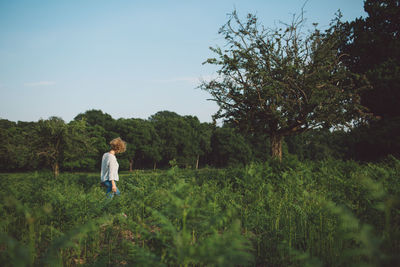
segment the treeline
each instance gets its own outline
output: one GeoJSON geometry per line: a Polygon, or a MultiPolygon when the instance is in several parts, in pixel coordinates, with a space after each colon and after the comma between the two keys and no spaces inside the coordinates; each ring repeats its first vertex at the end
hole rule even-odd
{"type": "MultiPolygon", "coordinates": [[[[101,155],[109,149],[108,142],[112,139],[119,136],[125,140],[128,144],[126,152],[118,156],[121,170],[165,168],[174,165],[187,168],[195,168],[207,166],[222,167],[244,165],[250,162],[262,162],[270,158],[267,136],[260,134],[246,134],[240,133],[232,126],[226,124],[221,127],[211,123],[201,123],[196,116],[182,116],[170,111],[161,111],[146,119],[126,118],[115,119],[100,110],[90,110],[76,116],[71,122],[67,123],[60,118],[54,117],[36,122],[14,122],[4,119],[0,120],[0,171],[24,171],[42,169],[51,167],[57,175],[59,170],[70,171],[95,171],[100,169],[101,155]]],[[[363,160],[364,158],[377,159],[386,155],[378,155],[374,149],[367,155],[363,146],[364,139],[360,139],[360,130],[356,129],[352,131],[331,131],[324,129],[319,129],[306,132],[300,135],[287,137],[283,145],[283,157],[296,157],[301,160],[330,158],[363,160]]]]}
{"type": "MultiPolygon", "coordinates": [[[[67,123],[60,118],[54,117],[36,122],[14,122],[4,119],[0,120],[0,165],[1,171],[17,171],[41,169],[51,166],[57,174],[60,169],[71,171],[83,170],[92,171],[99,169],[102,154],[109,150],[108,142],[115,137],[120,137],[128,143],[126,152],[118,156],[121,170],[136,169],[163,168],[172,165],[194,168],[207,165],[219,167],[230,165],[245,164],[254,158],[250,144],[244,137],[231,128],[227,127],[218,127],[210,123],[201,123],[196,116],[181,116],[171,111],[162,111],[155,114],[146,120],[134,118],[124,119],[125,118],[115,119],[100,110],[90,110],[76,116],[71,122],[67,123]]],[[[265,148],[261,154],[266,154],[265,148]]]]}

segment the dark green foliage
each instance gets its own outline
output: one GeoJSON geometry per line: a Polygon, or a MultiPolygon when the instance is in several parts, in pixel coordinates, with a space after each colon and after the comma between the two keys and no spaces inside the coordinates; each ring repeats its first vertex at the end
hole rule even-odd
{"type": "Polygon", "coordinates": [[[32,122],[19,122],[17,123],[6,120],[0,120],[0,170],[6,170],[11,171],[23,169],[27,170],[31,170],[38,167],[41,163],[36,160],[36,155],[32,148],[32,143],[34,143],[37,137],[35,131],[36,124],[32,122]]]}
{"type": "Polygon", "coordinates": [[[89,110],[84,113],[81,113],[77,115],[74,119],[74,120],[78,121],[83,119],[87,122],[89,126],[99,126],[106,130],[106,136],[105,136],[107,140],[110,140],[116,137],[117,137],[114,131],[115,120],[109,114],[105,113],[104,113],[100,110],[96,110],[92,109],[94,110],[89,110]]]}
{"type": "Polygon", "coordinates": [[[349,134],[343,131],[331,131],[327,129],[319,129],[310,131],[294,136],[288,136],[285,140],[288,146],[288,152],[297,156],[301,160],[307,159],[314,160],[319,160],[333,158],[339,159],[352,158],[351,154],[353,150],[351,146],[352,141],[349,137],[349,134]]]}
{"type": "Polygon", "coordinates": [[[375,161],[383,159],[389,155],[400,156],[400,116],[392,118],[388,118],[372,122],[365,126],[355,128],[345,137],[349,146],[349,156],[354,159],[365,161],[375,161]]]}
{"type": "Polygon", "coordinates": [[[371,83],[373,89],[366,92],[362,95],[362,102],[376,115],[387,117],[400,116],[400,111],[397,104],[400,102],[400,92],[399,88],[400,84],[399,76],[400,66],[400,38],[399,34],[400,26],[400,0],[367,0],[364,4],[364,9],[369,15],[365,18],[359,18],[352,22],[346,24],[347,30],[347,42],[342,49],[348,56],[342,59],[352,71],[366,75],[371,83]]]}
{"type": "Polygon", "coordinates": [[[148,121],[140,119],[119,119],[115,122],[115,126],[114,130],[119,133],[120,137],[127,142],[127,150],[121,157],[128,160],[130,165],[130,171],[134,168],[143,167],[151,168],[158,162],[161,160],[161,140],[155,129],[153,124],[148,121]]]}
{"type": "Polygon", "coordinates": [[[137,171],[120,175],[118,186],[122,193],[121,197],[107,200],[104,191],[98,184],[98,173],[62,174],[55,180],[50,173],[0,174],[2,185],[0,189],[0,259],[6,266],[47,265],[53,266],[72,265],[100,266],[119,265],[162,266],[388,266],[397,266],[400,262],[400,204],[400,161],[392,156],[382,163],[362,165],[351,161],[328,160],[311,162],[301,162],[292,157],[285,157],[282,163],[272,160],[262,164],[251,164],[244,168],[191,170],[174,167],[167,171],[137,171]]]}
{"type": "Polygon", "coordinates": [[[211,161],[216,167],[233,166],[243,166],[250,162],[251,156],[251,148],[242,135],[238,134],[235,129],[226,127],[215,129],[211,137],[211,145],[212,149],[210,157],[211,161]]]}
{"type": "MultiPolygon", "coordinates": [[[[138,119],[112,119],[112,130],[108,131],[99,125],[92,126],[83,120],[76,120],[66,123],[59,118],[52,118],[35,122],[13,122],[6,120],[0,120],[0,171],[21,171],[47,169],[56,162],[57,157],[60,171],[95,171],[100,169],[101,157],[109,148],[107,136],[115,137],[120,136],[128,143],[127,150],[124,154],[118,155],[120,170],[165,168],[170,166],[170,162],[181,167],[190,168],[209,166],[220,167],[244,165],[250,162],[263,162],[270,158],[268,152],[271,148],[269,144],[267,134],[259,132],[253,132],[241,133],[234,129],[234,125],[227,123],[220,127],[210,123],[200,123],[196,117],[190,116],[181,116],[172,112],[161,112],[156,114],[148,120],[138,119]],[[58,144],[58,154],[56,153],[55,144],[58,144]]],[[[386,124],[382,121],[369,126],[371,130],[367,132],[361,128],[357,128],[350,131],[331,131],[323,128],[308,131],[299,135],[286,137],[282,142],[283,157],[290,157],[294,155],[301,160],[306,159],[325,159],[329,158],[370,160],[377,156],[382,157],[393,152],[393,145],[400,135],[399,129],[397,129],[398,119],[392,118],[393,124],[386,124]],[[387,149],[381,149],[379,153],[373,150],[376,144],[380,144],[387,149]]]]}
{"type": "Polygon", "coordinates": [[[172,160],[175,160],[179,166],[194,167],[199,157],[209,151],[209,139],[210,133],[207,129],[207,125],[201,124],[200,123],[197,117],[189,116],[181,116],[173,112],[167,111],[161,111],[151,116],[149,120],[154,127],[158,136],[160,137],[161,141],[160,150],[162,159],[160,163],[164,166],[172,160]]]}
{"type": "Polygon", "coordinates": [[[243,164],[249,162],[251,153],[241,134],[231,131],[228,143],[222,146],[220,141],[212,143],[219,147],[213,149],[211,139],[218,139],[219,127],[209,123],[201,123],[196,116],[181,116],[173,112],[165,111],[156,113],[147,120],[131,118],[114,120],[110,115],[104,114],[99,110],[91,110],[77,116],[73,121],[66,123],[60,118],[54,117],[36,122],[13,122],[6,120],[0,120],[0,171],[18,171],[37,170],[51,167],[55,171],[94,171],[100,169],[101,158],[103,154],[110,149],[108,144],[114,137],[120,137],[127,142],[127,152],[118,156],[121,170],[166,168],[170,166],[170,161],[174,162],[181,167],[196,168],[208,165],[222,167],[239,162],[243,164]],[[238,154],[234,163],[229,163],[227,159],[220,161],[219,156],[229,154],[233,151],[238,154]]]}
{"type": "Polygon", "coordinates": [[[400,130],[400,33],[400,0],[365,0],[364,9],[369,15],[365,18],[359,18],[354,21],[345,24],[345,37],[341,50],[349,56],[341,58],[346,66],[354,72],[367,77],[372,87],[361,95],[361,101],[374,115],[376,120],[370,120],[369,125],[356,129],[350,137],[354,139],[355,158],[363,160],[374,160],[382,158],[390,154],[399,156],[400,150],[399,134],[400,130]]]}

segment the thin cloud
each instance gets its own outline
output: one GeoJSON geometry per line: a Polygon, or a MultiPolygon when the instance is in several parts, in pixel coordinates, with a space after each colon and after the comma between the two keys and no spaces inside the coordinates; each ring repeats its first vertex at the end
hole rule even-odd
{"type": "Polygon", "coordinates": [[[52,81],[40,81],[38,82],[34,82],[24,83],[24,86],[32,87],[43,86],[48,86],[53,85],[56,83],[52,81]]]}

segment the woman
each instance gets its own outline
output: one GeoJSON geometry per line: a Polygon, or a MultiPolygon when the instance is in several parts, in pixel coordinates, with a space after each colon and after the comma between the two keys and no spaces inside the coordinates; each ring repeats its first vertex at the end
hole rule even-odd
{"type": "Polygon", "coordinates": [[[126,148],[126,143],[119,137],[114,139],[110,142],[111,150],[105,153],[102,158],[101,173],[101,184],[107,188],[107,197],[112,198],[114,194],[120,195],[120,191],[118,189],[116,185],[116,181],[119,181],[118,171],[119,165],[116,158],[116,154],[125,152],[126,148]]]}

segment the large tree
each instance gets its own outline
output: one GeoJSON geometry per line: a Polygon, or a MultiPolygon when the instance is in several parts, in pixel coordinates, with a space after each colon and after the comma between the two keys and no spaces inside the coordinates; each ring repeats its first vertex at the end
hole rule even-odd
{"type": "Polygon", "coordinates": [[[143,168],[150,163],[155,170],[157,162],[161,160],[160,148],[161,142],[159,137],[152,124],[144,119],[118,119],[115,124],[115,131],[128,143],[127,150],[121,157],[129,159],[129,170],[132,171],[134,167],[139,168],[139,167],[143,168]]]}
{"type": "Polygon", "coordinates": [[[112,116],[99,110],[91,109],[93,110],[87,110],[86,112],[78,114],[73,120],[78,121],[84,119],[89,126],[99,126],[103,127],[106,131],[104,136],[108,142],[110,141],[118,135],[115,131],[115,125],[116,121],[112,118],[112,116]]]}
{"type": "Polygon", "coordinates": [[[310,129],[325,127],[342,126],[363,116],[365,110],[360,104],[359,98],[360,82],[356,83],[357,77],[351,74],[345,66],[341,63],[340,58],[344,56],[338,50],[341,39],[342,25],[339,18],[334,19],[329,30],[322,32],[315,27],[309,32],[304,32],[305,25],[302,15],[294,17],[291,23],[280,29],[268,29],[259,24],[256,16],[249,14],[245,22],[241,21],[234,11],[229,20],[218,32],[224,36],[226,43],[225,49],[218,47],[211,49],[218,57],[208,59],[205,63],[213,64],[219,66],[218,78],[208,82],[203,82],[200,87],[210,93],[219,106],[219,110],[214,117],[222,118],[226,121],[235,122],[241,130],[263,132],[269,136],[272,156],[281,159],[282,155],[282,141],[284,136],[300,133],[310,129]]]}
{"type": "Polygon", "coordinates": [[[77,121],[73,121],[67,124],[59,117],[51,117],[47,120],[38,120],[36,131],[37,139],[34,145],[38,155],[46,159],[47,163],[51,166],[55,177],[59,176],[60,166],[64,161],[78,161],[87,153],[93,153],[93,147],[91,144],[91,140],[87,134],[86,123],[84,120],[77,121]]]}
{"type": "Polygon", "coordinates": [[[361,103],[370,109],[378,120],[369,121],[368,125],[358,128],[353,133],[357,158],[370,160],[386,156],[388,154],[400,155],[400,110],[399,106],[400,100],[400,0],[367,0],[364,4],[364,9],[368,15],[366,18],[360,18],[345,24],[346,36],[343,43],[342,51],[350,56],[341,59],[351,71],[367,77],[371,85],[371,90],[364,91],[361,97],[361,103]]]}
{"type": "Polygon", "coordinates": [[[172,160],[176,160],[179,165],[188,167],[197,165],[197,160],[200,155],[204,155],[204,151],[201,149],[208,149],[206,142],[201,137],[202,132],[201,125],[197,117],[189,116],[180,116],[174,112],[166,111],[160,111],[150,117],[149,121],[153,124],[156,131],[161,140],[162,147],[161,151],[162,159],[161,163],[167,164],[166,163],[172,160]]]}
{"type": "Polygon", "coordinates": [[[366,18],[359,18],[352,22],[345,24],[346,31],[346,38],[342,50],[350,56],[343,58],[343,62],[354,72],[366,75],[372,86],[372,90],[368,90],[362,94],[362,103],[370,109],[375,115],[386,118],[400,115],[400,110],[398,106],[400,102],[400,0],[367,0],[364,4],[364,8],[368,15],[366,18]]]}
{"type": "Polygon", "coordinates": [[[35,123],[27,122],[22,122],[20,121],[17,123],[2,119],[0,122],[0,170],[27,170],[36,168],[38,163],[35,157],[31,144],[36,138],[34,131],[35,123]]]}

